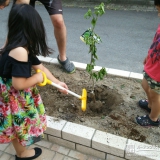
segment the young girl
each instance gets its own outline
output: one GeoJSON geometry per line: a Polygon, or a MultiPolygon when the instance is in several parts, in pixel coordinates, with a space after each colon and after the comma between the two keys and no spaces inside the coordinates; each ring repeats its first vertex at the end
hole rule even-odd
{"type": "MultiPolygon", "coordinates": [[[[139,106],[149,112],[149,115],[140,116],[136,117],[136,122],[142,126],[146,126],[144,127],[151,126],[159,126],[160,122],[158,118],[160,114],[160,25],[159,25],[154,38],[153,41],[153,42],[148,52],[148,54],[144,61],[144,77],[142,82],[142,86],[145,91],[147,95],[148,100],[140,100],[139,102],[139,106]]],[[[160,16],[160,0],[154,0],[154,3],[158,11],[158,16],[160,16]]]]}
{"type": "MultiPolygon", "coordinates": [[[[36,148],[28,150],[27,151],[26,146],[30,145],[38,141],[40,141],[47,126],[46,121],[46,116],[44,106],[42,102],[41,98],[35,85],[39,83],[43,82],[43,77],[41,72],[31,75],[31,67],[35,70],[40,69],[46,74],[47,78],[56,83],[67,89],[69,89],[65,83],[61,82],[54,77],[48,69],[43,66],[36,56],[42,54],[40,55],[46,56],[51,53],[51,49],[47,46],[46,42],[46,38],[44,26],[42,20],[36,10],[32,6],[25,4],[21,4],[19,5],[14,5],[11,10],[9,14],[8,25],[8,31],[7,42],[4,48],[0,52],[0,143],[5,143],[12,142],[13,145],[16,151],[16,160],[29,160],[37,158],[42,152],[40,148],[36,148]]],[[[67,90],[59,90],[66,94],[67,90]]]]}
{"type": "Polygon", "coordinates": [[[9,5],[10,1],[11,0],[0,0],[0,9],[2,9],[9,5]]]}

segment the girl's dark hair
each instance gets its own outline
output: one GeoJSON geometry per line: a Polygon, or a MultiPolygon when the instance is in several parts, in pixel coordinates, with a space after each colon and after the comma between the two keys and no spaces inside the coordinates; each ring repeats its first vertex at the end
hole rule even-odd
{"type": "Polygon", "coordinates": [[[7,43],[2,52],[13,49],[17,47],[23,47],[28,49],[30,55],[36,56],[37,55],[48,56],[53,51],[47,46],[46,39],[46,35],[44,26],[41,18],[37,11],[31,6],[27,4],[17,4],[13,5],[9,14],[8,25],[8,30],[7,43]]]}
{"type": "Polygon", "coordinates": [[[4,4],[6,0],[0,0],[0,6],[4,4]]]}
{"type": "Polygon", "coordinates": [[[156,6],[160,6],[160,0],[154,0],[154,5],[156,6]]]}

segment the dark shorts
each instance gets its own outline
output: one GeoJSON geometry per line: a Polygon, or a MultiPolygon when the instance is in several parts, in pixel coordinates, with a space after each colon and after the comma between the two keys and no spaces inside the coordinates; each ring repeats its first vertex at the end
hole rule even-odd
{"type": "Polygon", "coordinates": [[[152,90],[153,90],[157,93],[160,94],[160,82],[157,82],[150,77],[145,71],[143,71],[143,75],[146,80],[147,80],[148,84],[152,90]]]}
{"type": "Polygon", "coordinates": [[[38,1],[42,3],[45,7],[49,14],[50,15],[58,14],[62,14],[63,13],[62,10],[62,5],[61,0],[30,0],[30,6],[31,4],[34,8],[35,6],[35,2],[38,1]]]}

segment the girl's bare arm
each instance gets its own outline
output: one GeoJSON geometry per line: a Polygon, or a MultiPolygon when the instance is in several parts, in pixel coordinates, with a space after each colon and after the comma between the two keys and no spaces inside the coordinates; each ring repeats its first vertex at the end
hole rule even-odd
{"type": "MultiPolygon", "coordinates": [[[[12,84],[14,88],[18,90],[22,90],[30,87],[38,83],[39,83],[43,82],[43,78],[42,73],[37,73],[32,76],[28,78],[20,77],[12,77],[12,84]]],[[[10,56],[15,59],[19,61],[26,62],[28,61],[28,55],[27,50],[21,47],[17,47],[19,48],[16,48],[10,51],[9,56],[10,56]]]]}

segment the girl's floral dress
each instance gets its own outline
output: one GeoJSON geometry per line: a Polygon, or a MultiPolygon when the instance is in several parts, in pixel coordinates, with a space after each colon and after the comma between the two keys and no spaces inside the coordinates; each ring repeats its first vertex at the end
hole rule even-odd
{"type": "Polygon", "coordinates": [[[6,143],[10,142],[14,139],[17,138],[21,145],[25,146],[30,145],[38,141],[40,141],[43,136],[43,133],[46,129],[47,124],[46,123],[46,116],[44,106],[36,86],[23,90],[16,90],[12,85],[12,79],[4,78],[0,77],[0,143],[6,143]]]}

